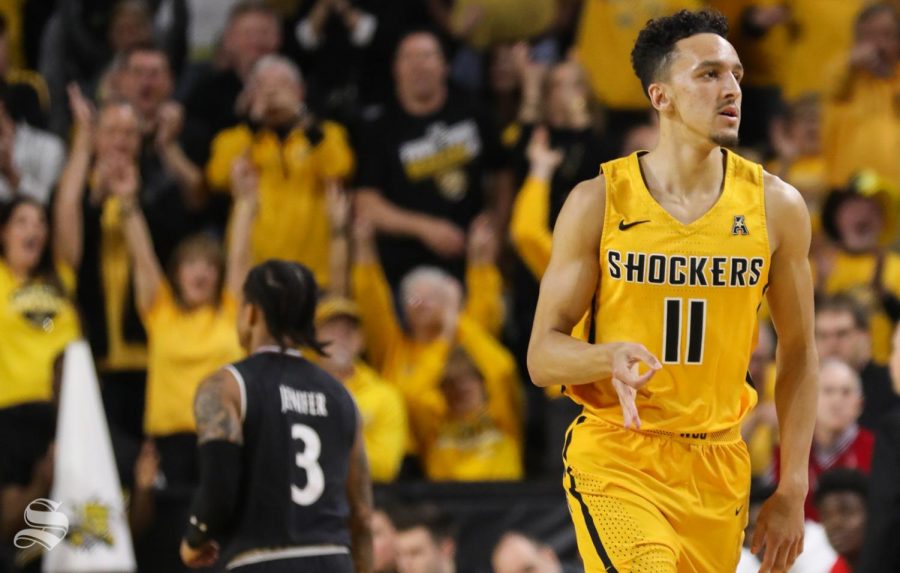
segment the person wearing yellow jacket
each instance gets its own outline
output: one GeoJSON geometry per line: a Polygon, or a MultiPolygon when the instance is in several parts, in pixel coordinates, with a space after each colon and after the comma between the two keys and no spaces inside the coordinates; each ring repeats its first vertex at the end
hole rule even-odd
{"type": "Polygon", "coordinates": [[[326,211],[325,191],[330,183],[348,176],[353,169],[354,159],[344,127],[328,121],[315,121],[303,105],[303,87],[300,72],[292,62],[280,56],[266,56],[256,64],[242,98],[246,103],[251,121],[220,132],[213,141],[210,160],[206,167],[207,182],[213,191],[227,190],[230,167],[237,158],[247,155],[259,173],[259,210],[251,235],[252,264],[271,258],[280,258],[303,263],[314,272],[318,285],[329,285],[328,271],[330,226],[326,211]]]}
{"type": "Polygon", "coordinates": [[[505,405],[492,413],[498,426],[514,428],[518,440],[521,435],[522,393],[514,358],[489,332],[489,326],[497,323],[496,308],[500,305],[499,274],[493,263],[496,248],[492,230],[486,222],[477,221],[470,235],[467,280],[468,299],[463,309],[461,287],[454,279],[439,269],[427,268],[414,269],[402,282],[400,298],[409,329],[402,328],[396,315],[391,293],[377,256],[371,223],[361,218],[356,224],[354,238],[356,258],[352,273],[352,292],[358,304],[370,362],[381,375],[397,385],[407,399],[437,389],[440,384],[442,368],[452,347],[458,344],[468,353],[483,376],[490,402],[505,405]]]}
{"type": "Polygon", "coordinates": [[[510,407],[502,388],[491,387],[491,383],[482,374],[471,356],[462,347],[458,346],[448,353],[435,353],[423,358],[422,369],[438,375],[437,384],[430,384],[428,390],[408,394],[412,427],[419,444],[419,452],[426,477],[434,481],[466,481],[517,480],[523,478],[522,439],[518,427],[509,425],[510,417],[501,411],[510,407]]]}
{"type": "Polygon", "coordinates": [[[327,355],[320,358],[317,363],[331,375],[343,383],[350,392],[358,406],[363,424],[363,435],[372,481],[385,483],[394,481],[398,475],[406,449],[408,436],[408,425],[406,405],[399,390],[381,377],[362,361],[364,343],[358,306],[352,301],[340,296],[330,296],[319,302],[315,319],[318,338],[327,345],[327,355]]]}

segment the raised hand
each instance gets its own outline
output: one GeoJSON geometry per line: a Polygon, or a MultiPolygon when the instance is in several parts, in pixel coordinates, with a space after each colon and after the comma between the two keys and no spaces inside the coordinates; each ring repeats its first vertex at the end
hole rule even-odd
{"type": "Polygon", "coordinates": [[[496,262],[498,247],[499,249],[497,234],[490,216],[487,214],[481,214],[471,224],[469,232],[467,252],[468,264],[483,264],[490,265],[496,262]]]}
{"type": "Polygon", "coordinates": [[[155,483],[158,472],[159,464],[159,456],[152,440],[146,439],[142,445],[134,470],[134,480],[136,489],[147,490],[151,489],[155,483]]]}
{"type": "Polygon", "coordinates": [[[526,151],[526,155],[529,160],[531,168],[531,175],[545,179],[549,179],[563,160],[563,154],[560,150],[551,148],[549,144],[549,132],[545,127],[541,126],[534,129],[526,151]]]}
{"type": "Polygon", "coordinates": [[[184,115],[184,109],[178,102],[170,101],[163,104],[160,108],[157,115],[156,145],[163,146],[174,143],[181,132],[183,127],[184,115]]]}
{"type": "Polygon", "coordinates": [[[93,106],[88,99],[84,97],[79,86],[73,82],[68,84],[67,89],[70,109],[76,126],[90,126],[96,114],[93,106]]]}
{"type": "Polygon", "coordinates": [[[446,285],[446,300],[443,309],[443,322],[442,335],[445,340],[453,341],[456,337],[459,318],[462,308],[462,290],[460,284],[454,279],[448,279],[446,285]]]}
{"type": "Polygon", "coordinates": [[[247,154],[243,154],[233,162],[230,173],[230,185],[232,194],[235,200],[255,200],[258,192],[259,178],[258,172],[247,154]]]}
{"type": "Polygon", "coordinates": [[[345,192],[337,181],[331,181],[326,186],[326,200],[329,219],[331,227],[332,233],[344,233],[347,229],[349,223],[352,206],[352,202],[349,195],[345,192]]]}
{"type": "Polygon", "coordinates": [[[427,230],[419,236],[420,240],[430,249],[443,258],[452,258],[460,256],[465,251],[466,243],[466,239],[465,232],[452,222],[442,219],[436,218],[429,222],[427,230]]]}

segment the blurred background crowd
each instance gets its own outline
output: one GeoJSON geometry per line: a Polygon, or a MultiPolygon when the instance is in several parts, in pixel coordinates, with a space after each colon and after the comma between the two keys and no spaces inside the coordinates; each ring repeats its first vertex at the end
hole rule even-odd
{"type": "MultiPolygon", "coordinates": [[[[578,410],[560,393],[531,386],[524,360],[541,275],[548,265],[553,225],[567,194],[578,181],[597,175],[601,162],[655,145],[656,123],[629,62],[634,39],[646,20],[682,9],[716,8],[729,17],[731,39],[745,66],[740,152],[801,190],[815,221],[811,260],[816,284],[816,339],[822,363],[818,417],[811,458],[808,543],[819,549],[796,571],[896,571],[882,564],[900,518],[900,335],[893,335],[900,315],[900,23],[897,3],[851,0],[232,0],[0,0],[0,534],[9,570],[37,568],[35,556],[10,551],[26,503],[48,493],[53,476],[55,412],[60,354],[68,343],[83,336],[94,354],[141,571],[180,571],[176,548],[197,474],[192,399],[201,378],[241,355],[234,328],[239,292],[248,266],[273,257],[298,261],[313,269],[323,294],[316,318],[320,339],[330,344],[320,364],[350,389],[363,414],[367,451],[381,506],[375,522],[379,571],[451,571],[455,558],[460,571],[562,571],[554,551],[572,557],[574,542],[558,483],[563,432],[578,410]],[[485,497],[508,500],[487,535],[453,528],[437,507],[397,508],[407,498],[473,508],[485,497]],[[536,527],[542,496],[555,500],[564,519],[536,527]]],[[[773,397],[775,333],[762,307],[758,344],[748,368],[760,400],[742,428],[753,458],[755,508],[778,479],[778,429],[773,397]]]]}

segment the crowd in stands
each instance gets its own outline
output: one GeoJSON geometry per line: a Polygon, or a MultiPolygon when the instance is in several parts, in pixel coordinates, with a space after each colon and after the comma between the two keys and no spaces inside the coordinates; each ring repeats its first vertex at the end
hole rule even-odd
{"type": "MultiPolygon", "coordinates": [[[[740,152],[800,190],[814,219],[811,262],[816,290],[816,340],[821,362],[818,415],[810,461],[807,543],[819,548],[817,564],[800,561],[794,571],[900,571],[896,534],[900,524],[900,247],[900,7],[896,1],[838,0],[121,0],[0,0],[0,538],[0,571],[27,501],[47,495],[51,480],[59,358],[68,343],[83,337],[92,347],[122,482],[128,493],[141,571],[181,571],[176,552],[187,501],[163,521],[152,506],[190,491],[197,479],[192,396],[205,375],[242,356],[235,329],[241,286],[249,267],[272,257],[300,262],[311,269],[322,292],[315,323],[328,354],[315,360],[348,388],[360,407],[373,480],[380,485],[412,481],[512,481],[558,479],[564,430],[578,410],[558,389],[531,386],[524,360],[541,277],[549,262],[554,222],[574,184],[597,174],[602,161],[655,146],[656,122],[629,62],[634,38],[648,19],[682,9],[716,8],[729,18],[731,38],[745,67],[740,152]]],[[[432,507],[380,511],[374,517],[378,571],[453,571],[453,527],[432,507]]],[[[757,346],[747,370],[760,400],[741,428],[754,464],[751,520],[780,474],[773,364],[778,335],[762,305],[757,346]]],[[[545,543],[510,531],[492,553],[494,571],[569,572],[545,543]]],[[[16,570],[37,570],[37,560],[16,556],[16,570]]],[[[757,559],[747,551],[741,567],[757,559]]]]}

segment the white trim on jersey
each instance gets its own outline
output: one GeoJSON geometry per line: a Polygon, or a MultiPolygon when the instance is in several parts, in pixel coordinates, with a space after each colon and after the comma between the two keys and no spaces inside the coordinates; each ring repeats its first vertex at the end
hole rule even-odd
{"type": "Polygon", "coordinates": [[[231,560],[226,567],[228,571],[239,567],[271,561],[286,559],[323,556],[349,554],[349,550],[346,546],[338,545],[313,545],[309,546],[301,546],[267,550],[269,549],[252,550],[245,552],[231,560]]]}
{"type": "Polygon", "coordinates": [[[269,353],[286,354],[292,356],[298,357],[302,357],[302,353],[298,350],[291,348],[282,348],[278,346],[272,345],[267,345],[257,348],[252,354],[264,353],[265,352],[269,353]]]}
{"type": "Polygon", "coordinates": [[[225,367],[234,377],[238,383],[240,391],[241,401],[240,411],[241,421],[244,422],[246,416],[247,402],[247,397],[246,384],[240,372],[236,369],[234,365],[230,364],[225,367]]]}

